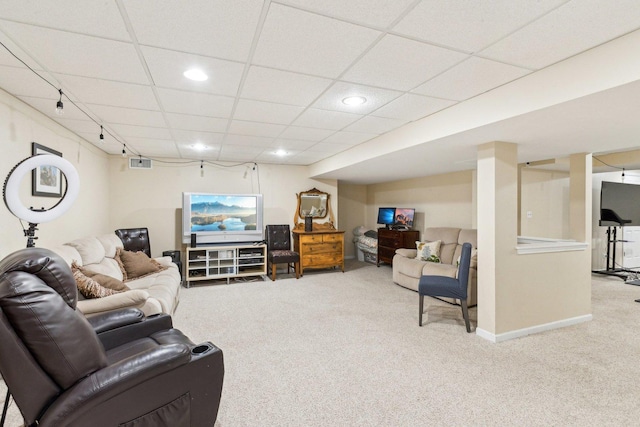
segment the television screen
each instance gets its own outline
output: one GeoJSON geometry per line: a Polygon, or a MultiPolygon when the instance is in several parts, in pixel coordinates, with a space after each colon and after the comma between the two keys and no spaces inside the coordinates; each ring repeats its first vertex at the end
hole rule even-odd
{"type": "Polygon", "coordinates": [[[395,208],[391,207],[380,207],[378,210],[378,215],[377,224],[389,225],[393,225],[395,220],[395,208]]]}
{"type": "Polygon", "coordinates": [[[610,182],[602,181],[600,205],[601,213],[600,226],[619,226],[623,224],[627,226],[640,226],[640,185],[636,184],[610,182]]]}
{"type": "Polygon", "coordinates": [[[197,243],[201,244],[214,243],[259,241],[263,239],[262,209],[262,194],[223,194],[201,193],[183,193],[183,243],[191,242],[191,234],[195,234],[197,243]]]}
{"type": "Polygon", "coordinates": [[[415,213],[415,209],[411,208],[396,208],[394,214],[395,222],[394,220],[394,225],[398,225],[402,226],[413,227],[414,217],[415,213]]]}

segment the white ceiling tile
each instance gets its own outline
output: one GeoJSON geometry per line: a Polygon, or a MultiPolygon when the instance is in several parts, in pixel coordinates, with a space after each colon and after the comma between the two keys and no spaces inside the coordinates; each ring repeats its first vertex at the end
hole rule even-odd
{"type": "Polygon", "coordinates": [[[254,64],[327,77],[337,77],[379,36],[380,32],[327,17],[272,3],[263,27],[260,39],[253,57],[254,64]]]}
{"type": "Polygon", "coordinates": [[[323,142],[319,142],[308,149],[307,151],[314,152],[320,152],[329,155],[335,154],[344,151],[349,148],[342,144],[338,144],[323,142]]]}
{"type": "Polygon", "coordinates": [[[302,107],[244,99],[240,99],[237,104],[234,114],[234,119],[250,121],[258,121],[277,124],[289,124],[305,109],[302,107]]]}
{"type": "Polygon", "coordinates": [[[237,94],[244,67],[243,63],[223,60],[162,49],[147,47],[142,46],[141,49],[155,85],[159,87],[171,88],[233,96],[237,94]],[[205,81],[194,81],[183,76],[184,71],[194,68],[203,71],[209,78],[205,81]]]}
{"type": "Polygon", "coordinates": [[[283,163],[298,165],[309,165],[317,162],[322,160],[327,157],[324,153],[320,152],[315,152],[305,151],[294,155],[280,162],[283,163]]]}
{"type": "Polygon", "coordinates": [[[199,159],[217,159],[219,155],[221,147],[221,144],[213,144],[209,143],[207,144],[202,142],[198,143],[194,142],[195,143],[178,143],[177,148],[182,157],[192,158],[199,159]],[[204,149],[203,150],[202,145],[204,145],[204,149]]]}
{"type": "Polygon", "coordinates": [[[89,139],[91,140],[93,139],[98,140],[100,133],[100,126],[95,124],[93,121],[86,119],[73,119],[62,116],[58,116],[54,118],[56,121],[66,128],[74,132],[87,134],[92,135],[89,139]]]}
{"type": "Polygon", "coordinates": [[[376,116],[392,118],[409,121],[413,121],[434,113],[456,103],[452,101],[412,94],[406,94],[395,100],[372,113],[376,116]]]}
{"type": "Polygon", "coordinates": [[[277,124],[262,123],[236,120],[232,120],[229,129],[229,133],[233,134],[258,136],[275,137],[279,135],[284,130],[286,126],[277,124]]]}
{"type": "Polygon", "coordinates": [[[475,52],[491,44],[531,21],[543,15],[567,0],[541,0],[537,1],[517,0],[468,1],[464,0],[423,0],[393,28],[393,32],[413,37],[439,45],[465,51],[470,53],[475,52]]]}
{"type": "Polygon", "coordinates": [[[165,115],[172,129],[177,129],[190,131],[211,132],[225,132],[228,123],[228,119],[181,114],[171,113],[166,113],[165,115]]]}
{"type": "Polygon", "coordinates": [[[639,28],[640,16],[640,3],[636,0],[621,0],[613,2],[606,0],[570,1],[552,12],[479,53],[486,57],[533,69],[539,69],[576,54],[608,40],[639,28]]]}
{"type": "Polygon", "coordinates": [[[383,105],[400,96],[402,92],[376,88],[347,82],[335,82],[313,105],[314,107],[325,110],[331,110],[357,114],[367,114],[375,110],[383,105]],[[361,96],[367,99],[366,103],[357,106],[347,105],[341,101],[350,96],[361,96]]]}
{"type": "Polygon", "coordinates": [[[26,68],[24,64],[20,60],[24,61],[28,66],[40,73],[42,70],[42,66],[35,61],[21,48],[16,45],[15,42],[5,35],[2,30],[4,22],[1,18],[0,20],[0,40],[5,46],[5,48],[0,48],[0,65],[4,65],[12,67],[26,68]],[[9,51],[10,51],[14,54],[12,55],[9,51]]]}
{"type": "Polygon", "coordinates": [[[103,79],[142,84],[149,82],[135,49],[131,43],[116,41],[15,23],[5,22],[2,27],[13,38],[20,39],[20,44],[41,62],[46,64],[46,68],[53,72],[84,76],[90,76],[103,79]],[[65,47],[63,53],[56,49],[50,49],[52,45],[65,47]]]}
{"type": "Polygon", "coordinates": [[[201,93],[184,91],[171,89],[158,88],[157,91],[164,111],[175,113],[190,114],[222,118],[230,118],[233,107],[234,99],[231,97],[201,93]]]}
{"type": "Polygon", "coordinates": [[[183,51],[226,59],[243,61],[247,59],[263,5],[263,1],[249,0],[191,0],[187,3],[170,0],[124,0],[125,9],[135,29],[136,36],[140,44],[183,51]]]}
{"type": "Polygon", "coordinates": [[[272,144],[275,150],[281,149],[290,152],[297,152],[308,149],[310,147],[316,144],[316,141],[295,140],[289,139],[276,139],[272,144]]]}
{"type": "Polygon", "coordinates": [[[392,1],[384,0],[351,0],[347,1],[341,0],[282,0],[282,2],[300,7],[315,12],[349,21],[382,28],[386,27],[399,17],[410,5],[414,3],[414,0],[396,0],[392,1]]]}
{"type": "Polygon", "coordinates": [[[252,66],[249,71],[242,89],[241,97],[243,98],[266,101],[301,106],[305,106],[315,100],[330,84],[331,80],[323,78],[287,72],[260,67],[252,66]]]}
{"type": "Polygon", "coordinates": [[[362,115],[333,111],[323,110],[311,108],[307,110],[295,120],[294,125],[299,126],[315,128],[339,130],[352,123],[362,117],[362,115]]]}
{"type": "Polygon", "coordinates": [[[162,128],[142,126],[138,126],[119,124],[111,124],[109,127],[119,135],[125,138],[132,137],[149,138],[154,139],[171,140],[172,138],[171,134],[168,129],[162,128]]]}
{"type": "Polygon", "coordinates": [[[356,145],[369,140],[378,136],[377,134],[371,133],[354,132],[344,131],[340,131],[335,133],[323,140],[323,142],[337,144],[347,145],[349,146],[356,145]]]}
{"type": "MultiPolygon", "coordinates": [[[[127,149],[142,154],[142,157],[152,158],[157,156],[160,157],[165,157],[176,158],[180,155],[176,145],[173,141],[153,139],[143,138],[133,138],[127,138],[127,149]]],[[[137,156],[130,156],[131,157],[139,157],[137,156]]]]}
{"type": "Polygon", "coordinates": [[[260,146],[264,147],[268,147],[273,144],[274,138],[270,137],[253,136],[249,135],[244,135],[228,134],[224,140],[225,144],[237,145],[241,146],[243,145],[247,145],[256,147],[260,146]]]}
{"type": "Polygon", "coordinates": [[[502,85],[530,73],[530,70],[481,58],[473,57],[466,60],[415,89],[413,92],[434,97],[460,101],[464,100],[502,85]]]}
{"type": "Polygon", "coordinates": [[[225,159],[225,161],[246,162],[251,162],[264,151],[263,147],[240,146],[228,145],[222,145],[220,152],[220,157],[225,159]]]}
{"type": "Polygon", "coordinates": [[[116,2],[108,1],[85,1],[79,4],[77,0],[57,0],[53,2],[45,2],[34,0],[3,0],[0,13],[4,19],[67,31],[127,41],[130,39],[116,2]]]}
{"type": "Polygon", "coordinates": [[[159,108],[151,87],[143,85],[116,82],[105,80],[65,75],[56,75],[61,82],[64,92],[69,93],[71,98],[89,104],[95,104],[146,110],[159,110],[159,108]]]}
{"type": "Polygon", "coordinates": [[[216,133],[214,132],[208,132],[190,131],[174,129],[172,132],[179,146],[186,145],[191,145],[197,143],[201,143],[208,146],[216,146],[222,143],[225,135],[221,132],[216,133]]]}
{"type": "Polygon", "coordinates": [[[357,83],[404,91],[412,89],[457,63],[465,59],[468,55],[393,35],[387,35],[345,74],[342,79],[357,83]]]}
{"type": "Polygon", "coordinates": [[[99,118],[101,122],[106,122],[114,124],[122,124],[160,128],[167,125],[162,115],[159,111],[153,111],[101,105],[95,105],[87,104],[87,108],[99,118]]]}
{"type": "Polygon", "coordinates": [[[319,141],[327,137],[335,132],[334,130],[321,129],[317,129],[306,127],[293,126],[289,126],[285,131],[280,134],[280,138],[286,139],[314,141],[319,141]]]}
{"type": "Polygon", "coordinates": [[[352,132],[363,132],[371,134],[382,134],[399,127],[406,123],[408,121],[398,119],[370,116],[366,116],[344,129],[344,130],[352,132]]]}

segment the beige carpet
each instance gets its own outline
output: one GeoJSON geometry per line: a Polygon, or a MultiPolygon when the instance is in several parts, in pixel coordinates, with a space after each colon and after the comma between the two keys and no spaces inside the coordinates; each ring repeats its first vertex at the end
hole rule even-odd
{"type": "MultiPolygon", "coordinates": [[[[417,425],[548,426],[623,426],[640,424],[640,396],[637,385],[640,360],[640,305],[633,300],[640,297],[640,287],[626,285],[618,278],[593,276],[593,322],[496,344],[465,332],[459,308],[427,298],[427,323],[421,329],[417,324],[417,294],[392,284],[390,267],[350,261],[344,274],[338,271],[309,271],[299,280],[283,274],[277,281],[240,283],[185,288],[173,323],[195,341],[210,340],[224,350],[226,374],[217,426],[413,426],[417,425]]],[[[13,403],[9,427],[21,424],[13,403]]],[[[471,309],[472,327],[475,327],[476,311],[471,309]]]]}

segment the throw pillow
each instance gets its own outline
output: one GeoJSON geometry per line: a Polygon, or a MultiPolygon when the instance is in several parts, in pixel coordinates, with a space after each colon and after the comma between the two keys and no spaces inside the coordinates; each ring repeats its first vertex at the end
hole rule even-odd
{"type": "Polygon", "coordinates": [[[417,258],[421,260],[426,261],[440,263],[439,253],[440,253],[441,240],[430,242],[424,242],[416,241],[417,254],[417,258]]]}
{"type": "Polygon", "coordinates": [[[123,269],[123,275],[125,281],[136,279],[167,269],[168,267],[162,265],[155,260],[150,258],[142,251],[137,252],[127,251],[119,247],[116,254],[116,259],[123,269]]]}
{"type": "MultiPolygon", "coordinates": [[[[477,250],[476,248],[472,248],[471,252],[470,267],[471,268],[477,268],[477,250]]],[[[457,257],[456,266],[459,266],[460,264],[460,260],[461,256],[457,257]]]]}
{"type": "Polygon", "coordinates": [[[86,298],[100,298],[116,294],[120,292],[115,290],[103,287],[99,283],[83,274],[79,269],[73,269],[73,276],[76,282],[77,287],[80,293],[86,298]]]}
{"type": "Polygon", "coordinates": [[[99,273],[89,270],[82,266],[78,266],[75,261],[72,264],[72,269],[77,269],[81,271],[84,275],[94,280],[104,287],[118,291],[125,291],[131,289],[124,284],[124,282],[105,274],[99,273]]]}
{"type": "Polygon", "coordinates": [[[373,230],[369,230],[364,233],[364,235],[367,237],[378,239],[378,235],[377,231],[373,230]]]}

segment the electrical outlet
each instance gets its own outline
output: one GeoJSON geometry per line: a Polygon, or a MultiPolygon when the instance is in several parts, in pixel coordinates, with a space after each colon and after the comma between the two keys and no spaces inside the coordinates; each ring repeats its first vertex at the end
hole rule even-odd
{"type": "Polygon", "coordinates": [[[533,212],[531,211],[527,211],[526,214],[527,218],[530,219],[533,217],[533,212]]]}

